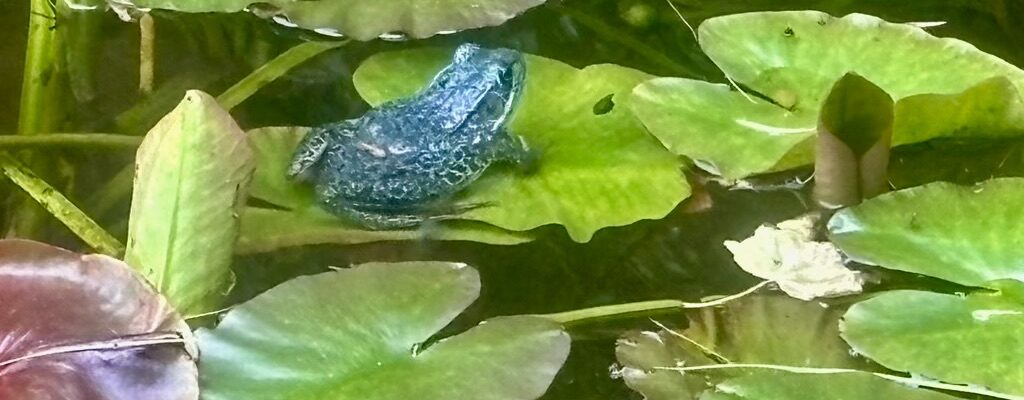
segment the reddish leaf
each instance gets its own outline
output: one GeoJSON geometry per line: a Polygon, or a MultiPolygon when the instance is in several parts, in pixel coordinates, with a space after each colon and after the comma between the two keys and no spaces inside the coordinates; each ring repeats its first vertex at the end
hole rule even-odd
{"type": "Polygon", "coordinates": [[[194,400],[198,398],[197,370],[192,357],[193,340],[187,325],[168,303],[123,262],[103,255],[81,255],[41,243],[22,240],[0,240],[0,399],[124,400],[194,400]]]}

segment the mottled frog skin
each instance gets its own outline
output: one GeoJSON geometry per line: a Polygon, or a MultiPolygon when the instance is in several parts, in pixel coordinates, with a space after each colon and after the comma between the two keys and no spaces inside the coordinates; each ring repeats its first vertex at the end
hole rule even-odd
{"type": "Polygon", "coordinates": [[[520,163],[526,160],[530,152],[522,138],[507,132],[506,125],[522,93],[526,72],[523,56],[517,51],[506,49],[485,49],[473,44],[465,44],[457,48],[451,63],[438,73],[427,87],[412,97],[389,102],[369,111],[360,118],[314,127],[298,146],[288,172],[293,179],[314,183],[317,200],[330,212],[372,229],[390,229],[414,226],[426,220],[447,218],[478,205],[446,206],[453,195],[474,181],[490,164],[501,161],[520,163]]]}

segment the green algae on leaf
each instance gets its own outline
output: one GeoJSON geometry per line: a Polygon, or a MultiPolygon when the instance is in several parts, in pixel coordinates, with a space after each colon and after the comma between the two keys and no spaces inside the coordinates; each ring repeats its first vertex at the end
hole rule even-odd
{"type": "Polygon", "coordinates": [[[239,217],[245,202],[246,192],[253,170],[253,155],[244,133],[225,110],[210,96],[198,91],[188,91],[180,104],[159,122],[146,136],[137,154],[136,171],[128,231],[126,262],[140,271],[180,312],[191,315],[219,309],[232,280],[230,265],[235,243],[239,233],[239,217]]]}
{"type": "MultiPolygon", "coordinates": [[[[267,0],[260,3],[265,11],[279,14],[292,23],[306,29],[325,30],[331,34],[341,34],[357,40],[372,40],[383,34],[399,32],[414,38],[425,38],[439,33],[499,25],[525,11],[536,6],[543,4],[545,0],[436,0],[432,1],[410,0],[323,0],[315,1],[267,0]]],[[[256,2],[252,0],[130,0],[136,7],[163,9],[188,12],[238,12],[247,9],[256,2]]]]}
{"type": "Polygon", "coordinates": [[[831,239],[840,249],[854,260],[887,268],[932,276],[965,285],[981,286],[990,281],[1002,279],[1024,280],[1024,268],[1020,262],[1024,257],[1024,225],[1019,223],[1019,204],[1024,195],[1024,178],[998,178],[972,186],[961,186],[942,182],[896,191],[868,200],[857,206],[841,210],[827,223],[831,239]]]}
{"type": "Polygon", "coordinates": [[[443,221],[428,224],[418,229],[373,231],[331,215],[319,208],[309,185],[293,182],[287,178],[286,169],[291,160],[293,151],[309,128],[303,127],[270,127],[256,129],[248,132],[249,142],[255,154],[256,164],[250,195],[282,209],[247,207],[242,214],[241,232],[238,243],[238,252],[245,253],[268,251],[283,247],[325,243],[348,244],[388,241],[429,240],[454,240],[473,241],[490,244],[507,245],[529,242],[534,238],[529,232],[513,232],[478,221],[443,221]]]}
{"type": "Polygon", "coordinates": [[[1011,279],[988,284],[1000,290],[993,293],[979,292],[964,296],[905,290],[888,292],[852,306],[843,318],[842,336],[855,350],[890,369],[907,372],[946,382],[981,386],[999,392],[1024,397],[1024,363],[1024,348],[1021,344],[1021,334],[1024,330],[1024,283],[1011,279]]]}
{"type": "Polygon", "coordinates": [[[822,102],[831,85],[847,72],[854,72],[874,82],[897,101],[892,143],[901,144],[938,137],[959,136],[997,136],[1024,132],[1024,120],[1018,117],[1022,110],[1014,106],[1021,103],[1017,92],[1024,87],[1024,71],[959,40],[932,36],[921,29],[907,24],[890,23],[869,15],[851,14],[839,19],[817,11],[787,11],[738,14],[708,19],[699,27],[700,46],[728,76],[767,98],[746,97],[722,85],[716,86],[680,78],[664,78],[638,86],[628,102],[650,131],[676,153],[692,158],[700,165],[712,165],[711,172],[733,179],[808,163],[814,158],[803,143],[810,138],[822,102]],[[961,97],[974,103],[959,113],[933,114],[952,100],[945,98],[916,96],[936,94],[961,97]],[[1001,77],[1012,86],[1000,88],[990,81],[1001,77]],[[729,107],[707,108],[710,104],[729,107]],[[993,125],[1001,129],[988,130],[993,125]]]}
{"type": "Polygon", "coordinates": [[[435,262],[410,262],[406,263],[375,263],[292,279],[231,310],[216,329],[200,331],[201,375],[204,399],[397,399],[412,398],[430,400],[436,399],[531,400],[543,394],[568,355],[570,339],[560,326],[543,318],[523,316],[493,318],[459,335],[423,345],[479,297],[480,284],[477,272],[464,264],[435,262]]]}
{"type": "MultiPolygon", "coordinates": [[[[580,70],[554,60],[528,55],[526,86],[519,108],[510,123],[510,130],[523,137],[539,154],[538,169],[530,175],[511,168],[492,168],[457,197],[457,201],[495,204],[467,212],[464,217],[485,222],[514,231],[523,231],[549,224],[562,224],[576,242],[587,242],[600,228],[627,225],[640,220],[662,218],[691,193],[681,171],[682,162],[648,135],[627,109],[614,106],[604,114],[594,114],[594,106],[612,94],[612,104],[619,104],[635,85],[650,78],[646,73],[614,65],[594,65],[580,70]]],[[[450,59],[448,50],[421,49],[377,54],[362,64],[354,74],[354,84],[362,96],[372,105],[414,94],[450,59]]]]}

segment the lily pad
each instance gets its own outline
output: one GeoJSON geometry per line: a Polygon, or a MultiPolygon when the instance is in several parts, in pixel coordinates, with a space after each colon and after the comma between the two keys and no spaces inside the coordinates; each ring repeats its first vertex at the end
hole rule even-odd
{"type": "Polygon", "coordinates": [[[1024,363],[1024,348],[1021,344],[1021,334],[1024,330],[1024,282],[1008,280],[991,284],[1001,290],[994,293],[978,293],[962,296],[915,291],[892,291],[856,304],[845,315],[842,329],[844,338],[856,350],[890,369],[904,371],[947,382],[974,385],[1013,395],[1024,396],[1024,363]]]}
{"type": "Polygon", "coordinates": [[[857,261],[893,269],[932,276],[965,285],[980,286],[990,281],[1002,279],[1024,280],[1024,267],[1021,262],[1024,257],[1024,227],[1019,222],[1019,203],[1024,196],[1024,178],[998,178],[971,187],[939,182],[889,193],[836,213],[828,223],[831,240],[845,253],[857,261]]]}
{"type": "Polygon", "coordinates": [[[189,328],[173,308],[127,265],[120,261],[103,255],[81,255],[41,243],[23,240],[2,240],[0,244],[0,302],[4,308],[0,320],[0,399],[58,399],[78,400],[95,399],[126,400],[143,399],[166,400],[196,400],[199,394],[196,366],[187,348],[192,339],[189,328]]]}
{"type": "MultiPolygon", "coordinates": [[[[401,32],[413,38],[424,38],[438,33],[498,25],[533,7],[543,4],[545,0],[391,0],[387,1],[371,0],[325,0],[315,1],[267,0],[262,3],[275,9],[292,23],[307,29],[325,29],[345,35],[357,40],[372,40],[385,33],[401,32]]],[[[130,0],[136,7],[164,9],[188,12],[238,12],[246,9],[255,2],[251,0],[130,0]]]]}
{"type": "Polygon", "coordinates": [[[230,264],[239,229],[239,215],[245,202],[246,190],[253,171],[253,155],[244,133],[225,110],[210,96],[198,91],[188,91],[180,104],[150,130],[138,151],[133,196],[129,222],[126,261],[137,269],[183,313],[198,314],[219,308],[232,279],[230,264]]]}
{"type": "Polygon", "coordinates": [[[699,28],[700,46],[727,75],[771,100],[747,97],[724,86],[678,78],[664,78],[638,86],[628,103],[652,133],[676,153],[689,157],[725,178],[734,179],[811,162],[814,157],[807,147],[825,94],[840,77],[852,71],[877,84],[897,101],[892,143],[900,144],[946,136],[987,136],[1016,135],[1024,131],[1019,108],[1007,108],[1020,103],[1019,92],[1024,85],[1024,71],[957,39],[937,38],[912,25],[890,23],[869,15],[853,14],[838,18],[814,11],[748,13],[707,19],[699,28]],[[936,111],[951,104],[949,95],[971,100],[962,112],[936,115],[936,111]],[[999,87],[992,79],[1003,79],[1012,87],[999,87]],[[943,100],[932,94],[948,95],[943,100]]]}
{"type": "Polygon", "coordinates": [[[281,247],[327,243],[350,244],[385,241],[430,240],[461,240],[503,245],[519,244],[533,240],[533,235],[527,232],[514,232],[476,221],[443,221],[429,224],[418,229],[372,231],[329,214],[315,202],[311,186],[287,179],[286,169],[291,160],[292,153],[309,128],[301,127],[271,127],[256,129],[248,132],[249,142],[255,153],[256,165],[250,194],[281,209],[249,207],[243,212],[241,231],[237,250],[242,253],[270,251],[281,247]]]}
{"type": "MultiPolygon", "coordinates": [[[[491,168],[455,200],[495,204],[467,212],[463,217],[489,223],[509,230],[524,231],[548,224],[562,224],[576,242],[586,242],[600,228],[627,225],[640,220],[662,218],[690,194],[689,187],[681,172],[682,162],[648,135],[627,109],[617,106],[634,86],[651,77],[639,71],[614,65],[593,65],[581,70],[557,61],[535,56],[527,56],[527,75],[524,96],[510,124],[511,131],[524,137],[531,147],[539,151],[539,167],[533,174],[526,174],[510,168],[491,168]],[[613,106],[606,113],[595,114],[595,104],[604,103],[610,94],[613,106]]],[[[450,50],[419,49],[378,54],[365,61],[354,74],[354,85],[371,106],[413,94],[423,87],[450,58],[450,50]]]]}
{"type": "Polygon", "coordinates": [[[201,367],[204,399],[382,399],[412,398],[423,399],[475,399],[494,400],[535,399],[543,394],[568,355],[570,339],[560,326],[544,318],[523,316],[494,318],[459,335],[435,342],[427,341],[479,296],[479,279],[476,271],[462,264],[433,262],[377,263],[293,279],[231,310],[216,329],[200,331],[201,367]]]}

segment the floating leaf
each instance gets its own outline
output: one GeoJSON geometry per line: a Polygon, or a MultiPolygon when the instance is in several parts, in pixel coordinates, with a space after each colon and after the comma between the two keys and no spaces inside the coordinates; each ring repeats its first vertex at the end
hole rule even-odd
{"type": "Polygon", "coordinates": [[[230,263],[239,228],[239,215],[244,204],[246,189],[253,170],[253,158],[245,134],[211,96],[198,91],[188,91],[180,104],[157,124],[147,135],[138,152],[136,163],[136,174],[129,226],[128,248],[125,260],[136,268],[183,313],[196,314],[210,311],[219,307],[231,280],[230,263]]]}
{"type": "Polygon", "coordinates": [[[840,252],[832,243],[814,241],[816,223],[819,219],[817,215],[812,214],[781,222],[775,226],[762,226],[757,228],[754,235],[739,242],[725,240],[724,245],[731,252],[736,263],[745,271],[758,277],[776,282],[781,290],[791,297],[803,300],[810,300],[820,297],[837,297],[861,292],[865,278],[861,273],[847,268],[840,252]]]}
{"type": "Polygon", "coordinates": [[[311,185],[297,183],[288,179],[286,169],[291,160],[293,151],[309,129],[302,127],[272,127],[253,130],[248,133],[250,143],[255,153],[256,164],[251,191],[252,196],[281,207],[283,210],[249,207],[244,210],[238,251],[243,253],[268,251],[283,247],[324,243],[351,244],[384,241],[428,240],[463,240],[494,244],[516,244],[532,241],[533,235],[523,232],[513,232],[475,221],[443,221],[412,230],[391,230],[373,231],[331,215],[321,209],[315,201],[311,185]]]}
{"type": "Polygon", "coordinates": [[[127,400],[143,399],[164,400],[194,400],[198,398],[197,367],[181,342],[189,343],[192,339],[189,328],[171,306],[123,262],[103,255],[81,255],[40,243],[22,240],[2,240],[0,244],[0,302],[4,309],[0,318],[0,399],[55,399],[80,400],[94,399],[127,400]],[[165,338],[148,344],[142,342],[155,338],[165,338]]]}
{"type": "Polygon", "coordinates": [[[973,186],[959,186],[947,183],[935,183],[889,193],[836,213],[828,223],[831,240],[853,260],[892,269],[932,276],[965,285],[980,286],[991,280],[1008,279],[1024,280],[1024,266],[1020,263],[1024,256],[1024,227],[1019,222],[1019,203],[1024,196],[1024,178],[999,178],[973,186]]]}
{"type": "Polygon", "coordinates": [[[201,365],[204,399],[373,399],[477,399],[492,400],[533,399],[542,395],[568,355],[569,337],[555,322],[535,317],[504,317],[492,319],[461,334],[427,345],[423,345],[479,296],[478,273],[463,264],[429,262],[387,264],[377,263],[293,279],[232,310],[215,330],[200,331],[201,365]]]}
{"type": "MultiPolygon", "coordinates": [[[[307,29],[324,29],[346,35],[357,40],[372,40],[385,33],[402,32],[413,38],[424,38],[438,33],[498,25],[533,7],[543,4],[545,0],[436,0],[432,1],[412,0],[326,0],[316,1],[268,0],[262,4],[274,8],[292,23],[307,29]]],[[[130,0],[136,7],[164,9],[188,12],[238,12],[249,8],[254,0],[130,0]]]]}
{"type": "Polygon", "coordinates": [[[848,73],[835,83],[824,102],[820,112],[815,165],[815,177],[814,196],[816,201],[831,208],[856,204],[863,200],[888,191],[887,171],[893,123],[894,104],[888,94],[873,83],[855,74],[848,73]]]}
{"type": "MultiPolygon", "coordinates": [[[[534,174],[524,174],[509,168],[492,168],[460,195],[456,200],[472,203],[491,203],[495,206],[476,209],[464,214],[466,218],[483,221],[509,230],[524,231],[548,224],[564,224],[573,240],[587,242],[597,230],[604,227],[628,225],[639,220],[662,218],[689,195],[689,188],[681,172],[681,162],[647,134],[625,108],[615,107],[602,114],[594,114],[594,107],[611,95],[614,105],[638,83],[650,77],[642,72],[614,65],[595,65],[579,70],[557,61],[535,56],[527,56],[527,75],[524,96],[510,125],[511,131],[524,137],[531,147],[540,151],[539,168],[534,174]]],[[[379,54],[365,61],[354,74],[354,82],[358,91],[372,105],[413,94],[425,85],[450,58],[450,51],[420,49],[379,54]],[[400,76],[393,71],[404,71],[400,76]]]]}
{"type": "Polygon", "coordinates": [[[995,136],[1020,133],[1024,129],[1018,92],[1024,85],[1024,71],[957,39],[935,38],[917,26],[889,23],[875,17],[858,14],[837,18],[815,11],[745,13],[708,19],[699,28],[701,47],[726,74],[769,99],[747,98],[722,86],[678,78],[664,78],[639,85],[628,103],[651,132],[676,153],[689,157],[729,180],[807,163],[814,159],[806,144],[823,100],[831,85],[850,70],[875,83],[897,100],[908,98],[906,103],[897,102],[892,143],[901,144],[943,136],[995,136]],[[950,97],[910,97],[931,94],[951,95],[970,100],[963,112],[940,114],[935,112],[953,103],[950,97]],[[1002,77],[1013,86],[997,88],[993,80],[1002,77]],[[988,131],[994,125],[1004,129],[988,131]]]}
{"type": "Polygon", "coordinates": [[[899,291],[887,292],[852,306],[843,319],[843,337],[854,349],[890,369],[904,371],[947,382],[976,385],[997,391],[1020,396],[1024,395],[1024,363],[1024,348],[1021,344],[1021,334],[1024,330],[1024,283],[1008,280],[991,284],[1003,290],[995,293],[978,293],[962,296],[914,291],[899,291]]]}

